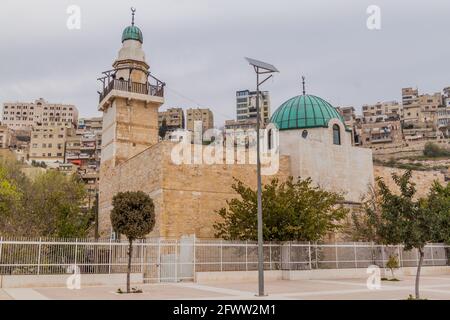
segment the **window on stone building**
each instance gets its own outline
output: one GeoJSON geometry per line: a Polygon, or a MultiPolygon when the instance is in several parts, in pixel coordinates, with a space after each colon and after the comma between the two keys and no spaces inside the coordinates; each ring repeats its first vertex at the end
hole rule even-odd
{"type": "Polygon", "coordinates": [[[339,125],[335,124],[333,127],[333,143],[336,145],[341,145],[341,136],[340,129],[339,125]]]}

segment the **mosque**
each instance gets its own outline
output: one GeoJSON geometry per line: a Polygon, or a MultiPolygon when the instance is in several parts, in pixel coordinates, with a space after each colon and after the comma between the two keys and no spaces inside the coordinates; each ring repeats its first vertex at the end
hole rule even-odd
{"type": "MultiPolygon", "coordinates": [[[[140,29],[134,24],[134,11],[132,24],[123,31],[121,48],[112,69],[104,72],[99,80],[104,84],[100,94],[99,109],[103,114],[103,134],[100,177],[99,213],[100,231],[104,237],[111,233],[110,215],[112,198],[119,191],[144,191],[155,201],[156,227],[150,236],[177,238],[184,235],[195,235],[201,238],[214,238],[214,225],[219,217],[216,211],[225,206],[227,200],[237,197],[231,187],[235,177],[256,189],[256,166],[251,164],[174,164],[170,156],[175,143],[168,141],[158,141],[158,109],[164,102],[164,83],[151,75],[143,49],[144,37],[140,29]]],[[[342,117],[332,105],[323,99],[304,93],[289,99],[276,110],[270,121],[279,129],[279,171],[273,176],[263,177],[263,184],[276,177],[282,180],[290,176],[306,178],[310,177],[317,185],[330,191],[343,192],[347,205],[357,205],[374,181],[372,155],[372,150],[352,146],[352,134],[346,127],[342,117]]]]}

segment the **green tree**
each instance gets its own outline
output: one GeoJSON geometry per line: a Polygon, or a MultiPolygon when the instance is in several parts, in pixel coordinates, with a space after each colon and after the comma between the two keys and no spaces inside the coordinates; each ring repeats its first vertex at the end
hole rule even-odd
{"type": "Polygon", "coordinates": [[[398,259],[396,255],[390,255],[388,261],[386,262],[386,266],[389,270],[390,269],[392,275],[392,279],[395,280],[395,276],[394,271],[399,268],[399,263],[398,259]]]}
{"type": "Polygon", "coordinates": [[[379,242],[386,245],[396,245],[403,244],[406,251],[407,250],[417,249],[420,255],[419,262],[417,268],[415,287],[415,293],[416,299],[420,299],[420,294],[419,290],[421,269],[423,264],[424,256],[424,250],[427,243],[440,240],[439,237],[443,235],[442,212],[434,205],[432,195],[426,199],[415,199],[416,191],[415,185],[411,180],[412,175],[411,171],[407,171],[402,175],[393,174],[392,177],[400,192],[396,193],[392,192],[381,178],[377,179],[377,183],[379,198],[374,199],[373,205],[366,207],[364,219],[374,231],[379,242]]]}
{"type": "Polygon", "coordinates": [[[25,208],[34,221],[34,226],[38,231],[40,235],[65,238],[74,238],[87,236],[92,223],[92,216],[81,212],[81,208],[84,204],[86,196],[86,190],[84,184],[75,176],[68,176],[56,171],[48,171],[37,176],[30,185],[25,196],[25,208]]]}
{"type": "Polygon", "coordinates": [[[117,232],[126,236],[129,242],[127,277],[127,293],[130,293],[130,283],[131,263],[133,248],[133,242],[134,240],[143,238],[153,230],[155,223],[155,210],[153,200],[148,195],[141,191],[136,192],[123,192],[116,194],[113,198],[113,209],[111,212],[111,221],[113,229],[117,232]]]}
{"type": "Polygon", "coordinates": [[[21,172],[21,166],[14,162],[1,162],[0,167],[0,181],[3,194],[0,198],[0,212],[0,233],[4,235],[25,236],[30,237],[37,236],[60,237],[70,238],[87,236],[92,223],[91,215],[81,212],[86,193],[84,184],[75,177],[68,177],[57,171],[48,171],[40,174],[31,180],[21,172]]]}
{"type": "MultiPolygon", "coordinates": [[[[270,184],[264,186],[262,195],[264,231],[264,241],[317,241],[321,239],[327,234],[336,231],[342,227],[340,223],[346,216],[349,211],[339,204],[343,199],[342,195],[336,193],[325,191],[317,187],[312,186],[312,180],[308,179],[295,181],[291,176],[287,181],[281,182],[277,179],[273,179],[270,184]]],[[[221,222],[215,224],[216,236],[228,240],[257,240],[257,196],[256,191],[250,188],[236,178],[232,187],[239,197],[226,202],[229,208],[223,208],[217,212],[221,218],[221,222]]]]}
{"type": "Polygon", "coordinates": [[[11,222],[14,218],[15,209],[20,203],[21,198],[22,194],[20,190],[13,180],[8,177],[8,173],[5,167],[0,167],[0,230],[7,230],[11,228],[11,222]]]}
{"type": "Polygon", "coordinates": [[[435,182],[431,189],[431,190],[426,202],[427,208],[430,212],[434,212],[434,213],[439,221],[438,225],[441,226],[437,229],[435,229],[436,234],[435,237],[438,242],[444,242],[450,245],[450,183],[444,186],[437,182],[435,182]]]}

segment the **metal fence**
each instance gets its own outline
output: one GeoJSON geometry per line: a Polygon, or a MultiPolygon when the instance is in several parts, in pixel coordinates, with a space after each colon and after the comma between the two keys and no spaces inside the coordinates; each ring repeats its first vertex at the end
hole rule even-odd
{"type": "MultiPolygon", "coordinates": [[[[132,264],[132,272],[142,273],[146,282],[192,281],[196,272],[245,271],[257,270],[257,243],[197,239],[190,237],[186,237],[178,240],[162,239],[149,239],[137,241],[133,245],[132,264]]],[[[41,275],[73,273],[76,267],[81,274],[105,274],[126,272],[128,260],[128,242],[124,241],[77,239],[10,239],[0,238],[0,275],[41,275]]],[[[406,251],[400,246],[384,246],[368,243],[266,243],[264,247],[264,266],[266,270],[297,270],[365,268],[371,265],[385,266],[390,256],[396,256],[401,267],[416,267],[419,260],[418,250],[406,251]]],[[[442,244],[429,244],[425,250],[424,266],[449,266],[450,247],[442,244]]]]}

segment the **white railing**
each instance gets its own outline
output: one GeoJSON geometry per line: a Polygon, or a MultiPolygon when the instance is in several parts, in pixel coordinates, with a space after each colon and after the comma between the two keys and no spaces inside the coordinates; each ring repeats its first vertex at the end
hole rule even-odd
{"type": "MultiPolygon", "coordinates": [[[[0,238],[0,275],[22,275],[63,274],[73,272],[75,265],[82,274],[126,273],[128,259],[128,242],[124,241],[81,239],[22,239],[0,238]]],[[[252,271],[257,270],[257,244],[252,242],[244,242],[183,238],[179,240],[155,239],[138,240],[134,243],[132,261],[132,272],[143,273],[146,280],[152,282],[160,282],[193,280],[195,272],[252,271]]],[[[370,265],[384,266],[391,255],[396,256],[401,267],[417,267],[419,256],[416,250],[406,251],[400,246],[384,246],[368,243],[266,243],[264,247],[264,265],[266,270],[296,270],[366,268],[370,265]]],[[[449,266],[450,247],[442,244],[429,244],[425,250],[424,266],[449,266]]]]}

